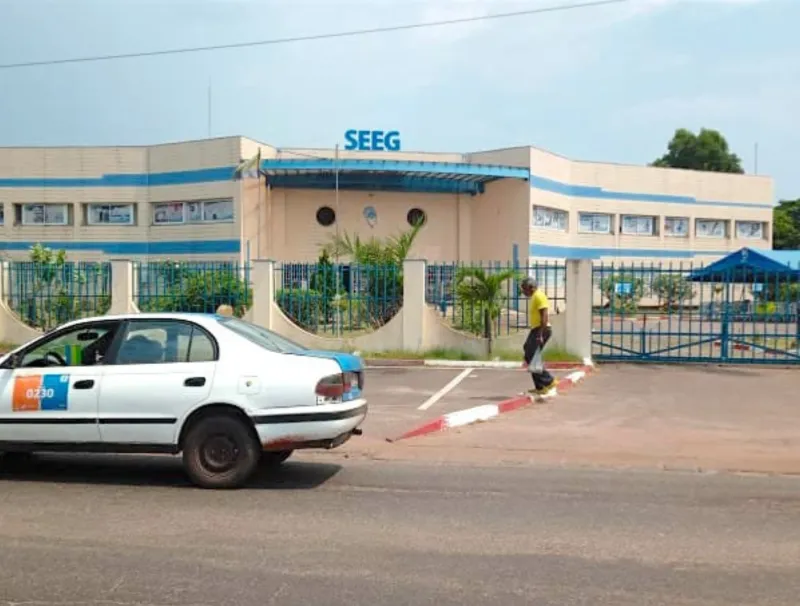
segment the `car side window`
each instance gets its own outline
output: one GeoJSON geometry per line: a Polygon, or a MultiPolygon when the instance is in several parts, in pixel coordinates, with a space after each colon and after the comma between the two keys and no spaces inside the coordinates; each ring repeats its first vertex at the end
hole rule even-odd
{"type": "Polygon", "coordinates": [[[111,323],[106,322],[99,324],[85,324],[65,332],[60,332],[45,340],[23,353],[17,367],[68,367],[97,365],[103,363],[119,326],[119,322],[111,323]]]}
{"type": "Polygon", "coordinates": [[[117,355],[116,363],[125,365],[130,364],[150,364],[215,361],[216,357],[216,347],[211,337],[201,328],[187,322],[164,320],[136,320],[129,323],[117,355]]]}

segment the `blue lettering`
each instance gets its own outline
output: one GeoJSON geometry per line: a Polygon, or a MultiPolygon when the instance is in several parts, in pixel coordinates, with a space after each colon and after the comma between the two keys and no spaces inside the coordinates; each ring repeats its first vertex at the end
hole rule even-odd
{"type": "Polygon", "coordinates": [[[371,131],[371,149],[374,151],[384,151],[383,140],[383,131],[371,131]]]}
{"type": "Polygon", "coordinates": [[[400,151],[400,135],[398,131],[391,131],[386,133],[385,140],[385,146],[388,151],[400,151]]]}
{"type": "Polygon", "coordinates": [[[357,148],[356,134],[357,132],[354,128],[345,132],[345,137],[346,143],[344,149],[347,150],[353,150],[357,148]]]}
{"type": "Polygon", "coordinates": [[[345,150],[372,151],[399,151],[401,147],[400,135],[399,131],[368,130],[360,130],[350,129],[345,132],[345,150]]]}

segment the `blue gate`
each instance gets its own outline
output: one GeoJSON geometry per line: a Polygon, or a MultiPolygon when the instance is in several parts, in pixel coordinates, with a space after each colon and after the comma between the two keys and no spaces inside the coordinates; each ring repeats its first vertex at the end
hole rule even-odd
{"type": "Polygon", "coordinates": [[[601,264],[593,267],[593,357],[599,361],[674,362],[800,365],[800,283],[783,272],[763,273],[746,282],[733,273],[715,276],[713,280],[697,281],[698,271],[691,268],[658,266],[601,264]]]}

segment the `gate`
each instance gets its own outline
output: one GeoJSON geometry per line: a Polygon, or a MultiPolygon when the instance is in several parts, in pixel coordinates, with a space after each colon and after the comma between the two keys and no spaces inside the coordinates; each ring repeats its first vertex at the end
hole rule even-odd
{"type": "Polygon", "coordinates": [[[690,268],[637,265],[601,265],[593,267],[593,357],[599,361],[765,364],[800,364],[800,284],[785,272],[763,273],[746,283],[731,273],[714,277],[714,281],[695,281],[699,274],[690,268]]]}

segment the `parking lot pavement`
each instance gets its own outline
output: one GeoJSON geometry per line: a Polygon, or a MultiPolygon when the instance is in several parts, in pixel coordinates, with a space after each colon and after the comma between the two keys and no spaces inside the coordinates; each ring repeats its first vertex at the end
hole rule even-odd
{"type": "Polygon", "coordinates": [[[369,368],[366,378],[365,393],[371,409],[363,427],[366,440],[378,439],[383,440],[395,438],[429,420],[449,412],[507,400],[532,387],[530,376],[522,370],[494,369],[446,369],[419,367],[406,367],[384,368],[369,368]]]}
{"type": "MultiPolygon", "coordinates": [[[[490,422],[441,435],[426,436],[408,442],[406,450],[413,450],[415,459],[504,460],[511,462],[622,467],[653,467],[671,469],[712,470],[800,474],[800,410],[797,394],[800,377],[799,369],[654,365],[601,365],[586,382],[565,397],[502,416],[490,422]]],[[[392,456],[406,456],[397,448],[392,456]]]]}

